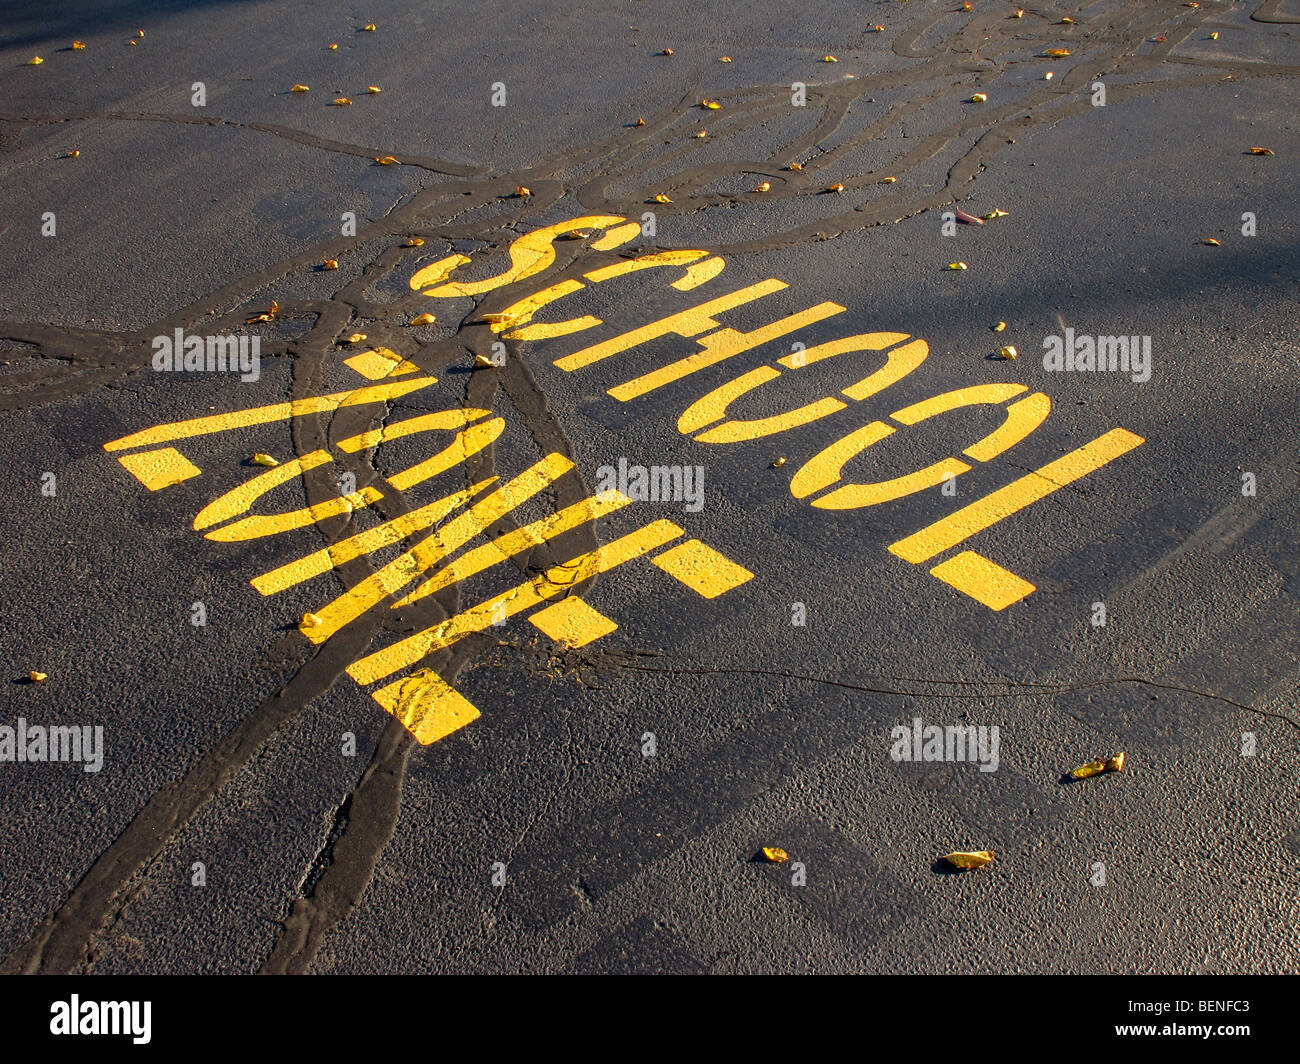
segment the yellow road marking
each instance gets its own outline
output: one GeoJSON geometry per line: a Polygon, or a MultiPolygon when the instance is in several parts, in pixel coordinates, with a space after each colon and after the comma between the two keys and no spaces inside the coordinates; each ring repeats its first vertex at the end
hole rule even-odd
{"type": "Polygon", "coordinates": [[[394,605],[395,608],[407,605],[450,585],[457,583],[517,554],[536,546],[567,531],[609,514],[631,503],[631,498],[616,491],[608,491],[580,501],[553,514],[516,529],[462,555],[394,605]]]}
{"type": "Polygon", "coordinates": [[[1046,394],[1038,392],[1007,406],[1007,417],[1003,425],[980,441],[964,450],[963,454],[982,462],[989,461],[1025,438],[1045,421],[1051,410],[1051,400],[1046,394]]]}
{"type": "Polygon", "coordinates": [[[399,491],[404,491],[464,461],[470,456],[482,450],[493,442],[503,430],[505,423],[501,417],[473,425],[458,433],[447,447],[433,456],[387,478],[389,484],[399,491]]]}
{"type": "Polygon", "coordinates": [[[763,344],[777,337],[785,335],[844,311],[844,307],[831,302],[825,302],[744,334],[733,329],[720,329],[697,341],[703,350],[607,390],[607,394],[625,402],[763,344]]]}
{"type": "MultiPolygon", "coordinates": [[[[472,262],[471,258],[462,254],[455,254],[427,265],[419,270],[410,278],[409,287],[413,290],[418,290],[430,285],[439,285],[449,277],[451,273],[461,266],[472,262]]],[[[436,289],[430,289],[422,294],[432,295],[436,289]]]]}
{"type": "MultiPolygon", "coordinates": [[[[205,534],[205,538],[220,542],[244,541],[305,527],[322,520],[369,505],[383,497],[381,492],[368,486],[359,491],[286,513],[270,515],[253,515],[205,534]]],[[[310,470],[334,461],[325,450],[318,450],[268,469],[226,493],[202,509],[195,517],[193,526],[196,531],[201,531],[245,513],[265,494],[310,470]]]]}
{"type": "MultiPolygon", "coordinates": [[[[917,340],[897,348],[888,352],[885,366],[861,381],[842,390],[841,394],[855,400],[864,400],[892,385],[916,368],[928,357],[929,349],[925,341],[917,340]]],[[[875,334],[884,338],[903,334],[875,334]]],[[[803,353],[806,357],[819,349],[815,348],[803,353]]],[[[864,339],[867,337],[855,337],[849,339],[864,339]]],[[[834,343],[820,346],[833,347],[834,343]]]]}
{"type": "MultiPolygon", "coordinates": [[[[707,256],[708,252],[700,250],[682,249],[655,253],[628,259],[587,272],[583,275],[593,282],[600,282],[648,269],[695,263],[707,256]]],[[[690,276],[689,270],[683,279],[690,276]]],[[[720,272],[720,266],[716,272],[720,272]]]]}
{"type": "MultiPolygon", "coordinates": [[[[696,442],[715,444],[741,442],[762,438],[808,424],[846,408],[847,404],[833,397],[826,397],[785,413],[753,420],[729,420],[695,437],[696,442]]],[[[780,371],[764,366],[742,375],[698,400],[678,420],[678,430],[687,435],[724,417],[731,401],[781,375],[780,371]]],[[[883,332],[852,336],[829,342],[777,359],[777,363],[794,371],[844,353],[880,350],[908,339],[908,334],[883,332]]],[[[892,384],[918,366],[928,356],[928,346],[919,340],[889,352],[884,367],[841,393],[861,400],[892,384]]]]}
{"type": "Polygon", "coordinates": [[[373,699],[403,724],[422,745],[429,745],[460,729],[479,717],[480,713],[473,705],[431,670],[424,669],[373,693],[373,699]]]}
{"type": "Polygon", "coordinates": [[[618,624],[575,595],[571,596],[533,613],[528,621],[553,640],[572,648],[581,647],[597,640],[617,630],[618,624]]]}
{"type": "Polygon", "coordinates": [[[679,417],[677,427],[681,434],[688,435],[725,417],[730,403],[765,383],[782,376],[780,371],[768,366],[760,366],[720,386],[694,402],[679,417]]]}
{"type": "Polygon", "coordinates": [[[314,626],[300,626],[300,631],[314,643],[322,643],[343,627],[404,586],[480,533],[497,520],[573,468],[573,463],[562,455],[550,454],[401,555],[354,586],[317,612],[320,623],[314,626]]]}
{"type": "MultiPolygon", "coordinates": [[[[506,339],[526,341],[549,339],[586,330],[602,323],[602,319],[589,314],[556,323],[527,324],[539,310],[549,304],[584,288],[582,283],[566,279],[516,302],[501,313],[501,320],[492,322],[491,328],[498,333],[509,328],[506,339]]],[[[687,265],[686,273],[671,286],[683,292],[698,286],[720,273],[726,264],[718,256],[699,262],[708,252],[693,250],[679,250],[640,256],[587,272],[584,277],[596,283],[652,268],[687,265]]]]}
{"type": "MultiPolygon", "coordinates": [[[[846,484],[811,503],[815,508],[836,510],[862,508],[897,499],[936,486],[971,469],[970,465],[955,458],[946,458],[913,473],[868,484],[846,484]]],[[[843,437],[806,462],[791,480],[790,489],[795,498],[805,498],[839,481],[845,463],[896,430],[878,420],[843,437]]],[[[1002,425],[962,453],[985,462],[1024,439],[1044,421],[1051,409],[1050,400],[1040,392],[1010,406],[1002,425]]],[[[947,392],[910,405],[890,415],[896,421],[909,426],[949,411],[973,405],[997,404],[1028,389],[1023,384],[999,383],[972,386],[947,392]]]]}
{"type": "Polygon", "coordinates": [[[367,379],[376,380],[404,375],[418,371],[419,367],[403,358],[395,352],[382,347],[365,351],[344,360],[344,364],[367,379]]]}
{"type": "MultiPolygon", "coordinates": [[[[438,298],[479,295],[531,277],[545,270],[554,263],[556,256],[553,241],[562,234],[582,229],[604,229],[625,221],[622,216],[597,215],[583,217],[549,226],[524,235],[513,241],[508,250],[511,266],[499,275],[477,282],[451,282],[423,292],[427,296],[438,298]]],[[[436,273],[433,267],[442,267],[452,259],[445,259],[418,272],[409,282],[412,289],[422,289],[436,273]]],[[[456,263],[452,268],[464,264],[456,263]]],[[[464,256],[457,256],[467,262],[464,256]]]]}
{"type": "Polygon", "coordinates": [[[336,446],[347,454],[376,448],[382,444],[425,431],[460,428],[468,423],[489,415],[491,410],[475,408],[458,408],[410,417],[339,441],[336,446]]]}
{"type": "Polygon", "coordinates": [[[174,485],[201,474],[201,470],[174,448],[168,447],[119,457],[118,462],[151,492],[174,485]]]}
{"type": "Polygon", "coordinates": [[[503,337],[510,340],[531,341],[550,339],[583,331],[602,324],[602,319],[589,315],[583,315],[576,318],[554,323],[539,323],[515,327],[517,323],[513,319],[493,324],[494,330],[498,326],[512,330],[503,337]]]}
{"type": "Polygon", "coordinates": [[[621,226],[617,226],[608,230],[605,235],[593,241],[589,246],[593,249],[599,251],[606,251],[615,249],[633,239],[641,233],[641,226],[635,222],[630,222],[621,226]]]}
{"type": "Polygon", "coordinates": [[[805,498],[830,486],[840,479],[843,466],[857,454],[897,431],[881,421],[874,421],[848,434],[831,444],[805,463],[794,475],[790,483],[790,491],[795,498],[805,498]]]}
{"type": "Polygon", "coordinates": [[[890,415],[894,420],[909,426],[951,410],[973,405],[996,404],[1028,390],[1026,385],[1012,383],[994,383],[965,387],[937,395],[904,408],[890,415]]]}
{"type": "Polygon", "coordinates": [[[718,256],[714,256],[701,262],[695,263],[688,267],[683,277],[672,283],[671,287],[679,291],[688,291],[700,286],[715,277],[722,272],[725,267],[725,260],[718,256]]]}
{"type": "Polygon", "coordinates": [[[353,559],[399,543],[404,539],[437,523],[496,481],[498,477],[491,477],[466,489],[430,503],[381,525],[341,540],[327,547],[254,578],[250,582],[265,597],[322,574],[353,559]]]}
{"type": "Polygon", "coordinates": [[[889,546],[889,552],[911,563],[926,561],[1070,483],[1098,469],[1145,442],[1143,438],[1122,428],[1116,428],[1081,447],[915,533],[889,546]]]}
{"type": "Polygon", "coordinates": [[[776,279],[768,279],[671,315],[555,360],[553,364],[566,371],[575,371],[663,336],[675,334],[688,339],[719,326],[713,316],[786,288],[787,284],[776,279]]]}
{"type": "Polygon", "coordinates": [[[920,470],[888,480],[865,484],[847,484],[810,503],[815,508],[833,510],[859,509],[892,501],[941,484],[946,480],[960,475],[971,468],[968,464],[952,458],[945,458],[920,470]]]}
{"type": "Polygon", "coordinates": [[[1000,611],[1031,594],[1036,586],[969,549],[929,570],[932,575],[995,611],[1000,611]]]}
{"type": "MultiPolygon", "coordinates": [[[[387,481],[397,490],[404,491],[449,469],[489,446],[505,429],[505,419],[498,417],[468,427],[457,433],[446,447],[432,456],[388,477],[387,481]]],[[[382,444],[420,432],[453,429],[490,414],[488,409],[462,408],[420,415],[387,425],[338,442],[337,447],[348,453],[374,449],[382,444]]]]}
{"type": "Polygon", "coordinates": [[[530,326],[526,325],[539,310],[564,297],[584,289],[585,285],[575,280],[565,280],[552,285],[517,301],[500,313],[500,318],[490,323],[491,331],[498,333],[511,329],[508,339],[529,340],[550,338],[579,331],[601,324],[601,319],[588,315],[562,322],[530,326]]]}
{"type": "Polygon", "coordinates": [[[285,420],[301,416],[335,411],[340,408],[390,401],[438,382],[436,377],[428,376],[414,379],[364,387],[359,389],[279,403],[161,425],[146,429],[104,444],[104,449],[111,452],[151,444],[161,443],[285,420]]]}
{"type": "Polygon", "coordinates": [[[697,539],[692,539],[652,558],[653,564],[705,598],[716,598],[753,578],[753,573],[732,561],[697,539]]]}
{"type": "Polygon", "coordinates": [[[559,565],[517,587],[505,596],[496,596],[441,623],[395,643],[348,666],[346,671],[359,684],[368,685],[406,667],[470,634],[486,629],[503,613],[507,618],[560,595],[586,580],[646,553],[680,536],[683,530],[671,522],[660,519],[636,531],[559,565]]]}

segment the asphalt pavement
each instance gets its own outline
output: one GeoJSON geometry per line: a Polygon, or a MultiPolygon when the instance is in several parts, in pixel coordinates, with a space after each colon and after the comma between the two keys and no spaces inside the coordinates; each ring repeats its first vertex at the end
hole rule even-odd
{"type": "Polygon", "coordinates": [[[6,503],[0,560],[0,972],[243,972],[1294,973],[1298,959],[1300,435],[1300,2],[1120,0],[1023,8],[983,0],[838,3],[502,2],[216,2],[0,6],[0,494],[6,503]]]}

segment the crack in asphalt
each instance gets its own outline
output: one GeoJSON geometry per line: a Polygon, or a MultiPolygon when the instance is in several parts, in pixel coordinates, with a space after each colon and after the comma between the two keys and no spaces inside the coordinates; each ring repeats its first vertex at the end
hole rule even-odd
{"type": "Polygon", "coordinates": [[[1042,683],[1008,680],[967,681],[946,679],[881,676],[876,679],[921,685],[976,687],[998,687],[1004,690],[951,693],[938,693],[921,690],[879,686],[780,670],[677,666],[662,668],[625,664],[612,667],[626,671],[675,675],[750,675],[802,681],[873,694],[923,698],[1040,698],[1078,691],[1128,684],[1135,684],[1195,696],[1222,703],[1247,712],[1285,722],[1300,731],[1300,721],[1285,714],[1263,710],[1216,693],[1182,685],[1166,683],[1146,676],[1121,676],[1055,683],[1042,683]]]}

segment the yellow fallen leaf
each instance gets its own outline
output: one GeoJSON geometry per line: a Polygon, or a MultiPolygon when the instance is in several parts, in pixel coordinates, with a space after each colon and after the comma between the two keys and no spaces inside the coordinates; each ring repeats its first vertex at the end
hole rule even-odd
{"type": "Polygon", "coordinates": [[[1219,33],[1216,31],[1210,34],[1210,39],[1215,40],[1219,39],[1219,33]]]}
{"type": "Polygon", "coordinates": [[[376,157],[375,162],[380,165],[392,165],[400,163],[396,158],[390,155],[380,157],[376,157]]]}
{"type": "Polygon", "coordinates": [[[1257,155],[1274,155],[1275,153],[1272,149],[1265,147],[1251,147],[1249,150],[1250,154],[1257,155]]]}
{"type": "Polygon", "coordinates": [[[644,118],[638,117],[634,123],[634,126],[639,127],[644,127],[646,124],[644,118]]]}
{"type": "Polygon", "coordinates": [[[422,246],[425,242],[422,238],[416,237],[412,237],[403,242],[403,246],[408,247],[417,247],[422,246]]]}
{"type": "Polygon", "coordinates": [[[880,33],[885,31],[885,26],[877,24],[872,26],[871,31],[872,32],[880,33]]]}
{"type": "Polygon", "coordinates": [[[71,158],[75,158],[79,157],[80,153],[79,149],[73,149],[68,152],[66,157],[71,158]]]}
{"type": "Polygon", "coordinates": [[[1017,9],[1012,16],[1012,18],[1019,19],[1023,18],[1025,13],[1023,9],[1017,9]]]}
{"type": "Polygon", "coordinates": [[[328,259],[323,261],[321,265],[324,270],[336,270],[340,267],[337,259],[328,259]]]}
{"type": "Polygon", "coordinates": [[[338,50],[339,46],[337,43],[332,43],[327,47],[331,50],[338,50]]]}
{"type": "Polygon", "coordinates": [[[376,29],[376,24],[372,23],[364,25],[363,30],[367,32],[374,32],[376,29]]]}
{"type": "Polygon", "coordinates": [[[1061,48],[1047,49],[1042,55],[1046,57],[1059,58],[1071,56],[1070,50],[1061,48]]]}
{"type": "Polygon", "coordinates": [[[828,187],[827,191],[831,193],[840,193],[846,189],[842,183],[837,182],[828,187]]]}
{"type": "Polygon", "coordinates": [[[654,201],[660,203],[670,203],[673,201],[666,195],[661,193],[654,196],[654,201]]]}
{"type": "Polygon", "coordinates": [[[252,458],[253,463],[265,467],[274,467],[280,464],[274,457],[264,453],[256,453],[252,458]]]}
{"type": "Polygon", "coordinates": [[[366,87],[369,94],[378,94],[382,92],[382,89],[377,86],[371,85],[366,87]]]}
{"type": "Polygon", "coordinates": [[[1214,238],[1203,238],[1202,243],[1207,245],[1214,246],[1221,246],[1221,242],[1214,238]]]}
{"type": "Polygon", "coordinates": [[[27,65],[39,65],[43,64],[44,60],[39,56],[35,56],[30,60],[28,61],[27,65]]]}
{"type": "Polygon", "coordinates": [[[1004,360],[1015,360],[1018,356],[1018,352],[1014,346],[1003,346],[1000,351],[1001,358],[1004,360]]]}
{"type": "Polygon", "coordinates": [[[1055,74],[1051,71],[1048,71],[1043,74],[1043,80],[1052,80],[1055,74]]]}
{"type": "Polygon", "coordinates": [[[79,41],[74,41],[72,44],[72,50],[84,50],[86,47],[86,43],[79,41]]]}
{"type": "Polygon", "coordinates": [[[432,324],[436,321],[436,317],[431,313],[421,313],[407,323],[412,326],[420,326],[432,324]]]}
{"type": "Polygon", "coordinates": [[[1086,779],[1103,773],[1106,769],[1106,763],[1101,760],[1095,760],[1087,763],[1076,768],[1071,772],[1071,776],[1076,779],[1086,779]]]}
{"type": "Polygon", "coordinates": [[[789,164],[788,170],[793,171],[802,171],[804,168],[803,164],[796,162],[789,164]]]}
{"type": "Polygon", "coordinates": [[[772,468],[780,468],[786,464],[787,460],[784,456],[780,456],[773,461],[772,468]]]}
{"type": "Polygon", "coordinates": [[[1059,20],[1058,24],[1067,25],[1074,24],[1074,20],[1070,17],[1066,16],[1059,20]]]}
{"type": "Polygon", "coordinates": [[[716,110],[721,109],[722,105],[718,102],[705,99],[701,101],[701,107],[705,109],[716,110]]]}
{"type": "Polygon", "coordinates": [[[292,86],[290,91],[296,93],[304,93],[310,91],[308,86],[304,84],[296,84],[292,86]]]}
{"type": "Polygon", "coordinates": [[[131,46],[135,46],[137,42],[133,39],[127,41],[127,44],[131,46]]]}
{"type": "Polygon", "coordinates": [[[1123,770],[1126,759],[1126,755],[1123,751],[1115,755],[1106,761],[1105,766],[1108,771],[1118,772],[1123,770]]]}
{"type": "Polygon", "coordinates": [[[993,327],[993,331],[998,332],[1004,331],[1007,327],[1007,323],[1004,321],[997,321],[993,327]]]}
{"type": "Polygon", "coordinates": [[[145,38],[145,31],[141,28],[137,33],[138,38],[145,38]]]}
{"type": "Polygon", "coordinates": [[[333,100],[333,105],[338,106],[348,106],[352,104],[352,101],[346,97],[340,97],[333,100]]]}
{"type": "Polygon", "coordinates": [[[273,300],[268,311],[246,319],[246,324],[252,324],[262,322],[268,322],[273,320],[279,309],[279,303],[273,300]]]}
{"type": "Polygon", "coordinates": [[[986,93],[975,93],[969,100],[969,102],[980,103],[986,102],[988,98],[986,93]]]}
{"type": "Polygon", "coordinates": [[[827,55],[823,57],[823,62],[828,63],[837,63],[840,61],[832,55],[827,55]]]}
{"type": "Polygon", "coordinates": [[[764,856],[769,862],[776,863],[783,863],[789,860],[789,856],[787,852],[778,847],[763,847],[762,852],[764,856]]]}
{"type": "Polygon", "coordinates": [[[657,54],[664,56],[670,56],[674,54],[674,50],[670,48],[664,48],[657,54]]]}
{"type": "Polygon", "coordinates": [[[962,8],[963,11],[969,12],[974,10],[973,3],[969,2],[963,3],[962,8]]]}
{"type": "Polygon", "coordinates": [[[367,338],[366,334],[360,333],[354,333],[346,338],[346,342],[353,344],[365,341],[367,338]]]}
{"type": "Polygon", "coordinates": [[[948,270],[964,271],[968,269],[968,265],[964,262],[951,262],[947,267],[948,270]]]}
{"type": "Polygon", "coordinates": [[[945,855],[942,859],[955,867],[966,870],[981,868],[994,860],[994,851],[978,851],[970,852],[956,851],[945,855]]]}
{"type": "Polygon", "coordinates": [[[528,187],[520,185],[516,188],[515,195],[519,197],[528,197],[532,195],[531,191],[528,187]]]}
{"type": "Polygon", "coordinates": [[[999,209],[995,209],[981,216],[985,220],[990,220],[1007,216],[1010,213],[999,209]]]}
{"type": "Polygon", "coordinates": [[[723,56],[719,58],[719,62],[729,63],[733,61],[730,56],[723,56]]]}
{"type": "Polygon", "coordinates": [[[694,134],[694,139],[704,139],[707,135],[707,131],[701,130],[694,134]]]}
{"type": "Polygon", "coordinates": [[[317,615],[309,612],[303,614],[300,627],[305,628],[314,628],[319,627],[323,624],[323,620],[317,615]]]}
{"type": "Polygon", "coordinates": [[[769,191],[771,187],[770,182],[764,182],[761,183],[752,190],[758,193],[769,191]]]}
{"type": "Polygon", "coordinates": [[[894,176],[888,176],[883,179],[883,183],[896,183],[898,179],[894,176]]]}
{"type": "Polygon", "coordinates": [[[29,680],[34,683],[43,683],[47,678],[47,674],[32,669],[29,673],[29,680]]]}
{"type": "Polygon", "coordinates": [[[495,364],[492,359],[481,354],[475,355],[475,362],[477,366],[484,367],[493,367],[495,364]]]}

